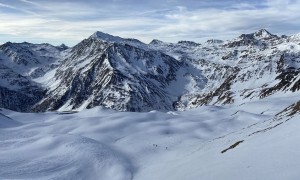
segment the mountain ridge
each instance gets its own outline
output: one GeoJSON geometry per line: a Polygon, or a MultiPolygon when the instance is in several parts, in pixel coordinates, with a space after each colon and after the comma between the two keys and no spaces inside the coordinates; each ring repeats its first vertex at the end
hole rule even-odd
{"type": "MultiPolygon", "coordinates": [[[[227,41],[212,39],[202,44],[190,41],[180,41],[176,43],[168,43],[155,39],[147,45],[136,39],[123,38],[98,31],[71,48],[64,45],[58,46],[53,46],[49,44],[7,43],[0,46],[0,64],[3,70],[0,76],[3,98],[8,92],[4,88],[13,87],[9,89],[31,96],[33,91],[39,95],[34,102],[21,108],[19,104],[14,108],[13,101],[7,105],[7,99],[0,102],[0,107],[23,111],[81,110],[99,105],[121,111],[149,111],[153,110],[166,111],[183,110],[196,107],[201,105],[241,103],[256,98],[264,98],[273,94],[277,94],[282,92],[293,93],[299,91],[300,43],[297,35],[280,37],[269,32],[265,28],[252,33],[242,35],[232,40],[227,41]],[[22,78],[27,80],[27,85],[21,82],[22,78]],[[21,88],[12,86],[18,83],[21,88]],[[4,72],[14,72],[9,74],[4,72]]],[[[17,100],[16,97],[7,96],[17,100]]]]}

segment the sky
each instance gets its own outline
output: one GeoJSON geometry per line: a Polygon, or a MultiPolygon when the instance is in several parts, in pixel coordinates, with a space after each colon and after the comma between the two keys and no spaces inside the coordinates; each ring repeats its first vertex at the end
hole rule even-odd
{"type": "Polygon", "coordinates": [[[0,44],[10,41],[15,42],[48,43],[56,45],[63,43],[72,46],[78,43],[95,32],[100,31],[114,35],[130,38],[135,38],[147,43],[153,39],[157,39],[169,42],[176,42],[180,40],[189,40],[197,42],[202,42],[212,38],[225,40],[234,38],[243,33],[250,33],[258,30],[264,28],[274,34],[280,35],[285,34],[289,35],[293,34],[300,33],[300,0],[0,0],[0,44]]]}

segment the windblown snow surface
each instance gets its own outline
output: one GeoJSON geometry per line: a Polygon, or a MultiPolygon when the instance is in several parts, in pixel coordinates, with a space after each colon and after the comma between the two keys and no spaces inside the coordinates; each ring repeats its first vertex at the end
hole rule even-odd
{"type": "Polygon", "coordinates": [[[295,93],[291,96],[272,96],[259,100],[246,103],[222,106],[205,106],[182,112],[170,112],[166,113],[155,111],[139,113],[131,112],[119,112],[99,107],[78,112],[19,113],[3,109],[0,112],[0,179],[50,179],[133,180],[219,180],[298,180],[300,176],[300,150],[299,115],[295,114],[291,116],[280,113],[283,109],[295,102],[299,94],[295,93]]]}

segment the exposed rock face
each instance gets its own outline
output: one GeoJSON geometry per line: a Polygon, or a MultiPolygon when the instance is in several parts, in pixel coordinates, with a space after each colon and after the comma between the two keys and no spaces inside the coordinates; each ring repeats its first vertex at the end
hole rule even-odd
{"type": "Polygon", "coordinates": [[[243,34],[237,38],[230,41],[225,41],[213,39],[201,44],[190,41],[181,41],[177,43],[168,43],[157,40],[153,40],[149,45],[135,39],[126,39],[100,32],[95,33],[72,48],[62,45],[57,47],[46,44],[37,45],[26,43],[6,43],[0,47],[0,107],[21,111],[76,110],[94,107],[99,105],[121,111],[143,111],[158,110],[162,111],[177,110],[212,104],[219,105],[235,103],[273,96],[279,93],[294,93],[300,90],[300,40],[299,35],[289,36],[278,36],[272,34],[263,29],[250,34],[243,34]]]}
{"type": "Polygon", "coordinates": [[[0,107],[6,108],[18,111],[30,111],[33,106],[44,97],[46,89],[32,79],[35,78],[42,77],[46,72],[58,66],[55,64],[61,56],[61,50],[57,47],[47,44],[14,43],[9,42],[0,46],[0,107]]]}
{"type": "Polygon", "coordinates": [[[99,38],[99,31],[88,39],[83,41],[72,49],[71,53],[58,68],[54,77],[58,83],[56,87],[50,90],[42,101],[33,108],[38,111],[63,109],[68,110],[82,108],[89,108],[100,105],[122,111],[149,111],[154,109],[163,111],[168,110],[174,110],[172,104],[176,97],[171,96],[168,91],[169,84],[176,79],[176,74],[178,70],[183,64],[171,57],[160,52],[145,48],[141,48],[142,44],[135,45],[139,41],[129,41],[118,37],[106,36],[103,39],[103,33],[99,38]]]}
{"type": "Polygon", "coordinates": [[[26,112],[31,111],[31,107],[34,105],[43,97],[44,93],[39,89],[36,90],[36,91],[29,89],[30,92],[26,91],[23,92],[11,90],[4,87],[0,87],[0,96],[1,102],[0,100],[1,106],[1,108],[5,108],[10,109],[15,111],[19,111],[26,112]]]}

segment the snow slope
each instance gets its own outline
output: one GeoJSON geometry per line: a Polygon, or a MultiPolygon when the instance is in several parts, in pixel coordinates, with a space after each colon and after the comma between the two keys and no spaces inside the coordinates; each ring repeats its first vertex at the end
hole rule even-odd
{"type": "Polygon", "coordinates": [[[21,125],[21,123],[19,123],[19,122],[12,119],[2,114],[0,110],[0,129],[5,128],[15,127],[21,125]]]}
{"type": "Polygon", "coordinates": [[[291,113],[296,108],[298,93],[287,96],[268,97],[237,105],[213,106],[205,106],[182,112],[161,112],[155,111],[139,113],[131,112],[118,112],[113,110],[97,107],[79,112],[20,113],[2,109],[1,113],[14,120],[18,121],[21,125],[0,130],[0,179],[77,179],[124,180],[128,179],[140,180],[161,179],[180,180],[184,179],[195,180],[199,179],[212,180],[218,179],[229,180],[251,179],[264,180],[279,180],[284,179],[295,180],[299,178],[299,164],[300,147],[297,143],[300,137],[298,129],[299,123],[299,112],[291,113]]]}

